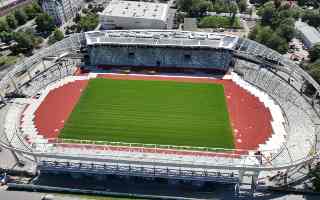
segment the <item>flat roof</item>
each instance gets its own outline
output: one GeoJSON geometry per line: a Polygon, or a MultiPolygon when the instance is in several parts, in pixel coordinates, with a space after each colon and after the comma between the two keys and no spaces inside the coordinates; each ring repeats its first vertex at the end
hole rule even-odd
{"type": "Polygon", "coordinates": [[[150,19],[155,19],[166,20],[168,9],[168,4],[160,3],[141,2],[135,1],[112,1],[100,15],[119,17],[143,18],[150,19]]]}
{"type": "Polygon", "coordinates": [[[194,32],[186,31],[164,30],[105,30],[103,31],[93,31],[85,33],[86,38],[86,42],[88,46],[93,45],[99,45],[101,44],[110,45],[114,44],[119,45],[135,45],[158,46],[171,46],[194,47],[208,47],[215,48],[234,49],[237,43],[239,38],[236,36],[229,35],[218,33],[194,32]]]}

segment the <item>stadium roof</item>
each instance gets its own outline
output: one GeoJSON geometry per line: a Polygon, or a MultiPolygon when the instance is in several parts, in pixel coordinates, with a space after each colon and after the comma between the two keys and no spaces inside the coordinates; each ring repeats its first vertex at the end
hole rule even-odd
{"type": "Polygon", "coordinates": [[[238,41],[238,37],[219,33],[211,33],[195,32],[183,31],[161,30],[143,30],[117,31],[93,31],[85,33],[87,45],[106,44],[113,44],[134,45],[157,46],[175,46],[198,47],[208,47],[215,48],[234,49],[238,41]]]}
{"type": "Polygon", "coordinates": [[[168,4],[160,3],[138,2],[140,1],[112,1],[101,14],[102,15],[117,17],[126,17],[137,18],[154,19],[158,19],[164,21],[166,21],[168,9],[168,4]]]}
{"type": "Polygon", "coordinates": [[[311,44],[312,45],[313,45],[320,42],[320,33],[317,29],[312,26],[311,26],[306,23],[301,21],[297,21],[295,24],[296,29],[302,33],[311,44]]]}

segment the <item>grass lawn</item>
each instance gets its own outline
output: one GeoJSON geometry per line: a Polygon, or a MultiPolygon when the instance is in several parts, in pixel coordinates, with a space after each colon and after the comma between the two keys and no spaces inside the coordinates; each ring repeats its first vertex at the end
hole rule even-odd
{"type": "Polygon", "coordinates": [[[94,79],[89,82],[87,87],[59,136],[60,138],[79,139],[98,140],[120,142],[173,145],[230,148],[234,148],[233,137],[227,109],[223,86],[218,84],[188,83],[164,81],[126,80],[94,79]]]}
{"type": "Polygon", "coordinates": [[[202,18],[201,18],[199,23],[199,27],[202,28],[240,28],[240,20],[237,16],[233,22],[231,17],[215,16],[207,16],[202,18]]]}

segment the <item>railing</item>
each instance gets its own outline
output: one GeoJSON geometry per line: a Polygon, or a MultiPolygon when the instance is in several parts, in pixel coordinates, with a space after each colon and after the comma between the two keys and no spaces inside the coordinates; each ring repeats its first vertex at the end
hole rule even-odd
{"type": "MultiPolygon", "coordinates": [[[[64,139],[54,138],[56,139],[49,139],[49,143],[41,143],[34,144],[37,148],[47,152],[53,151],[58,153],[59,149],[63,152],[70,152],[72,148],[79,150],[79,156],[82,154],[90,155],[94,152],[100,152],[100,154],[95,156],[102,156],[111,152],[145,153],[149,154],[166,155],[190,156],[203,157],[207,157],[208,159],[223,158],[231,160],[235,159],[233,163],[237,160],[237,164],[241,160],[245,163],[249,159],[255,159],[259,161],[259,165],[264,166],[273,167],[273,160],[279,156],[284,160],[281,164],[292,164],[296,161],[301,159],[294,160],[290,149],[297,148],[293,145],[288,146],[283,144],[281,148],[261,151],[257,152],[256,150],[240,149],[229,149],[221,148],[201,147],[183,146],[169,145],[146,144],[134,143],[116,142],[100,141],[82,140],[64,139]]],[[[312,154],[306,155],[312,157],[316,152],[312,152],[312,154]]],[[[310,144],[310,150],[314,145],[315,144],[310,144]]]]}
{"type": "Polygon", "coordinates": [[[248,151],[253,151],[255,150],[245,149],[236,149],[218,148],[208,147],[190,146],[174,145],[152,144],[136,143],[122,142],[105,141],[85,140],[75,139],[55,138],[51,138],[47,141],[52,144],[71,144],[75,145],[76,144],[85,146],[86,145],[107,146],[125,147],[134,148],[140,148],[138,147],[149,149],[168,149],[172,150],[191,151],[212,152],[220,152],[231,153],[236,152],[240,154],[248,153],[248,151]]]}
{"type": "MultiPolygon", "coordinates": [[[[80,142],[78,140],[76,143],[85,149],[86,147],[103,146],[104,150],[108,150],[112,147],[130,147],[129,150],[140,150],[146,153],[148,149],[160,150],[164,149],[173,152],[177,151],[186,152],[188,151],[197,153],[202,152],[206,152],[215,155],[212,157],[218,157],[221,155],[235,155],[230,157],[233,161],[224,167],[232,166],[231,167],[236,165],[235,159],[237,161],[238,165],[244,167],[252,167],[262,169],[278,169],[300,164],[312,159],[317,155],[317,151],[310,150],[310,154],[306,155],[297,159],[292,159],[290,148],[296,148],[293,146],[287,146],[281,150],[283,151],[280,155],[285,157],[283,162],[276,166],[273,167],[270,156],[279,150],[269,150],[261,152],[262,164],[255,166],[253,166],[244,162],[248,159],[256,159],[258,155],[247,155],[250,150],[242,149],[225,149],[221,148],[199,147],[180,146],[168,145],[143,144],[133,143],[110,142],[100,141],[95,142],[86,140],[80,142]],[[243,161],[243,163],[238,163],[239,159],[243,161]]],[[[12,71],[0,81],[0,90],[5,91],[7,90],[7,86],[10,85],[14,78],[15,73],[26,69],[27,70],[31,69],[35,63],[39,63],[46,56],[58,55],[64,52],[79,49],[84,42],[84,34],[75,34],[69,38],[55,44],[45,49],[31,57],[16,65],[12,71]]],[[[75,145],[75,142],[70,140],[59,141],[59,139],[53,142],[50,138],[51,143],[47,144],[35,144],[43,147],[43,149],[38,149],[33,152],[22,149],[18,147],[9,147],[2,143],[1,145],[13,150],[31,155],[61,159],[80,159],[83,155],[85,159],[98,160],[102,161],[106,158],[103,158],[104,154],[97,155],[97,158],[93,158],[92,155],[87,152],[82,152],[78,154],[74,153],[60,152],[58,155],[57,153],[45,151],[51,148],[55,148],[65,145],[75,145]],[[50,147],[51,144],[55,147],[50,147]]],[[[318,89],[320,88],[310,76],[300,68],[286,60],[280,59],[279,54],[272,51],[270,51],[266,58],[273,56],[277,57],[275,61],[289,66],[283,66],[283,71],[291,76],[289,68],[295,76],[303,77],[298,80],[305,78],[309,81],[311,78],[311,82],[318,89]]],[[[219,167],[223,167],[223,163],[216,163],[215,165],[219,167]]],[[[262,44],[257,48],[266,48],[262,44]]],[[[280,70],[282,66],[278,66],[280,70]]]]}

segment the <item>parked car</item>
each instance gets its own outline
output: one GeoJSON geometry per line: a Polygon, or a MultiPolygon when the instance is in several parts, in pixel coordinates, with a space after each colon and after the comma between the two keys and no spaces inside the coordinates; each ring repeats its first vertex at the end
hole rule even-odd
{"type": "Polygon", "coordinates": [[[4,185],[8,182],[9,178],[7,174],[5,173],[4,173],[0,175],[0,185],[4,185]]]}

